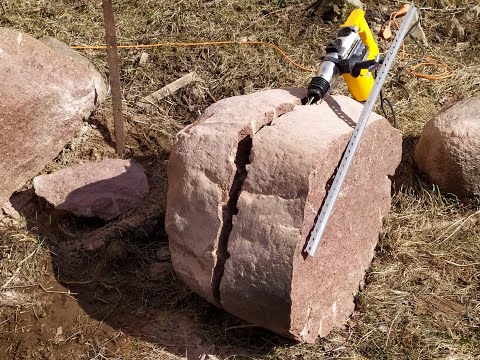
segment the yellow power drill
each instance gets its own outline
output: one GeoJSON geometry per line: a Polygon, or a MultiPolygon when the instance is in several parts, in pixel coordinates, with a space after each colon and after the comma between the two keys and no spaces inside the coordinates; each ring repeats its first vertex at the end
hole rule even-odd
{"type": "Polygon", "coordinates": [[[319,67],[317,74],[311,81],[308,88],[308,105],[324,99],[327,96],[337,80],[339,75],[343,77],[354,99],[360,102],[366,101],[373,86],[374,82],[372,71],[381,63],[379,55],[379,50],[371,31],[365,19],[364,11],[360,9],[354,9],[346,21],[340,28],[336,39],[328,44],[326,48],[326,52],[319,67]]]}

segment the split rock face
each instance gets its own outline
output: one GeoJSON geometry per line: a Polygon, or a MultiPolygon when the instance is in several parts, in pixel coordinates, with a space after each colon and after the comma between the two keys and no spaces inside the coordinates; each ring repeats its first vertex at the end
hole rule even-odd
{"type": "Polygon", "coordinates": [[[448,108],[426,123],[415,151],[415,160],[418,166],[434,184],[438,185],[441,190],[455,194],[460,197],[469,197],[475,194],[480,194],[480,96],[461,101],[448,108]]]}
{"type": "Polygon", "coordinates": [[[299,89],[266,91],[222,100],[208,108],[198,122],[179,133],[171,154],[168,171],[169,183],[166,220],[173,266],[179,277],[194,291],[212,303],[241,318],[300,341],[311,342],[343,324],[354,309],[354,297],[372,259],[384,216],[390,210],[390,181],[387,175],[392,175],[401,158],[401,134],[380,116],[372,114],[322,241],[314,257],[307,257],[303,251],[326,193],[362,108],[361,104],[345,96],[330,97],[318,105],[305,106],[300,103],[306,92],[299,89]]]}

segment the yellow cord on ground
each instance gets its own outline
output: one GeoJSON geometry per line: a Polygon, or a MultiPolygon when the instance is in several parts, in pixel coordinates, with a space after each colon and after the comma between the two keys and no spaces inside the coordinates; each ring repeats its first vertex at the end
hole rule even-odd
{"type": "MultiPolygon", "coordinates": [[[[297,63],[288,56],[281,48],[276,45],[272,43],[260,41],[220,41],[212,42],[170,42],[151,44],[125,45],[119,45],[116,47],[120,49],[131,48],[143,48],[166,47],[190,47],[194,46],[196,47],[201,46],[216,45],[214,46],[223,45],[261,45],[269,47],[280,53],[289,63],[303,71],[310,72],[315,72],[316,70],[305,67],[297,63]]],[[[105,49],[108,47],[105,45],[101,45],[99,46],[72,46],[72,48],[77,49],[105,49]]]]}
{"type": "MultiPolygon", "coordinates": [[[[209,41],[207,42],[169,42],[150,44],[122,45],[118,45],[117,48],[122,49],[136,49],[162,47],[190,47],[230,45],[260,45],[272,48],[283,56],[290,64],[299,69],[306,72],[316,72],[316,70],[302,66],[294,61],[286,52],[276,45],[272,43],[260,41],[209,41]]],[[[448,65],[430,57],[425,57],[421,62],[406,68],[406,72],[414,76],[431,80],[437,80],[450,78],[454,75],[454,71],[448,65]],[[417,69],[423,67],[434,67],[444,70],[435,74],[427,74],[417,71],[417,69]]],[[[71,46],[75,49],[106,49],[107,45],[88,46],[71,46]]],[[[402,60],[405,60],[406,56],[412,57],[414,56],[405,52],[404,44],[402,42],[402,60]]]]}
{"type": "MultiPolygon", "coordinates": [[[[417,77],[432,80],[439,80],[446,79],[451,77],[455,74],[454,70],[444,63],[430,56],[426,56],[420,60],[417,64],[408,66],[405,70],[407,73],[417,77]],[[440,70],[435,74],[428,74],[417,71],[417,69],[423,67],[436,68],[440,70]]],[[[400,26],[396,19],[399,16],[405,15],[408,10],[409,6],[408,4],[403,4],[398,11],[392,12],[390,16],[390,19],[386,27],[389,28],[393,22],[399,30],[400,26]]],[[[404,41],[402,41],[402,61],[407,57],[413,58],[413,54],[406,53],[404,41]]]]}
{"type": "Polygon", "coordinates": [[[447,79],[455,75],[455,71],[446,64],[435,59],[431,57],[424,57],[422,61],[416,64],[406,68],[406,72],[415,76],[421,78],[432,80],[438,80],[447,79]],[[417,69],[423,67],[427,67],[440,69],[437,73],[433,74],[428,74],[422,73],[417,71],[417,69]]]}

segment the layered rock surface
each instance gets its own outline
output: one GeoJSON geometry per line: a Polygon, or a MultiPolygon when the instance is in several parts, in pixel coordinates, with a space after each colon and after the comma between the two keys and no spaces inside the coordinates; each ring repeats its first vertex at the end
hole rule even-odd
{"type": "Polygon", "coordinates": [[[319,336],[324,336],[334,327],[343,324],[354,308],[354,296],[372,259],[383,217],[390,209],[390,181],[387,176],[393,173],[400,160],[401,152],[401,135],[378,115],[373,114],[316,256],[306,258],[303,250],[330,182],[363,106],[349,98],[341,96],[329,98],[320,105],[300,106],[300,100],[305,94],[300,90],[270,90],[254,94],[222,100],[208,108],[198,123],[180,133],[172,151],[169,166],[169,188],[167,202],[166,228],[169,238],[173,266],[180,278],[196,292],[211,302],[235,315],[281,334],[303,341],[312,342],[319,336]]]}
{"type": "Polygon", "coordinates": [[[461,197],[467,197],[480,193],[480,97],[477,97],[461,101],[448,108],[426,123],[415,151],[415,159],[418,166],[434,184],[438,185],[441,190],[455,194],[461,197]]]}
{"type": "Polygon", "coordinates": [[[0,28],[0,85],[2,92],[0,99],[0,204],[6,202],[12,193],[40,171],[50,161],[56,157],[67,141],[71,139],[81,123],[82,118],[87,117],[96,106],[96,82],[86,64],[70,57],[56,52],[32,37],[12,29],[0,28]]]}

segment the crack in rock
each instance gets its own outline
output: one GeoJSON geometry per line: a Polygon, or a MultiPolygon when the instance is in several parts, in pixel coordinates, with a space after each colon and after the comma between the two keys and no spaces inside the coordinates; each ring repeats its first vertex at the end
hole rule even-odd
{"type": "Polygon", "coordinates": [[[232,185],[229,192],[229,199],[222,209],[223,226],[220,233],[216,255],[217,257],[217,261],[213,272],[212,283],[214,299],[220,307],[220,283],[223,276],[225,264],[229,257],[228,250],[228,239],[232,230],[233,224],[233,216],[238,213],[237,205],[243,184],[247,176],[247,172],[246,167],[249,163],[249,159],[252,148],[252,136],[248,135],[239,142],[235,159],[236,171],[232,185]]]}
{"type": "Polygon", "coordinates": [[[221,307],[220,284],[223,277],[226,262],[230,256],[228,252],[228,240],[233,227],[233,218],[238,212],[237,204],[245,181],[247,176],[247,165],[250,164],[250,156],[253,146],[253,136],[261,131],[264,127],[272,126],[273,121],[281,117],[284,113],[278,114],[277,109],[273,110],[273,118],[267,123],[263,125],[252,135],[245,136],[238,144],[236,157],[234,162],[236,166],[236,171],[232,185],[229,192],[229,197],[227,203],[222,208],[222,217],[223,223],[218,242],[216,254],[217,261],[213,271],[212,280],[212,286],[214,299],[218,306],[221,307]]]}

